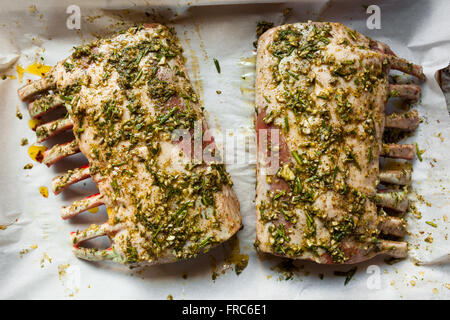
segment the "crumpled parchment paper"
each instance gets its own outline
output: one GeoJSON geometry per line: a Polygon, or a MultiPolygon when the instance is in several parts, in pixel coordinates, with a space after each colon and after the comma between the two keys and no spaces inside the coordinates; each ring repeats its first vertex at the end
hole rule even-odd
{"type": "MultiPolygon", "coordinates": [[[[261,299],[448,299],[450,295],[448,230],[450,153],[450,123],[443,94],[434,78],[435,71],[448,65],[450,48],[449,1],[377,1],[381,14],[381,29],[368,30],[367,25],[366,1],[303,1],[280,3],[259,0],[259,4],[245,4],[251,1],[73,1],[2,1],[0,11],[0,73],[4,76],[0,83],[0,143],[2,147],[0,177],[0,298],[163,299],[171,295],[175,299],[244,299],[248,298],[261,299]],[[415,134],[405,141],[417,142],[423,153],[423,161],[414,160],[413,193],[421,219],[411,214],[408,218],[410,257],[393,265],[385,264],[382,257],[357,265],[357,271],[346,286],[345,277],[335,276],[334,271],[349,271],[354,266],[325,266],[299,261],[281,269],[281,259],[258,255],[253,248],[255,232],[254,186],[255,182],[254,143],[239,150],[236,156],[247,159],[245,164],[233,163],[228,165],[240,203],[245,228],[238,233],[238,240],[218,247],[194,260],[167,265],[133,269],[108,263],[91,263],[76,259],[72,254],[69,233],[106,220],[104,207],[94,214],[87,212],[67,222],[59,217],[59,207],[96,191],[92,182],[80,182],[58,196],[50,194],[46,199],[38,192],[41,186],[50,187],[51,178],[82,163],[81,156],[73,156],[49,169],[29,158],[26,150],[36,139],[28,124],[29,117],[25,105],[18,100],[16,91],[20,86],[17,64],[24,68],[35,62],[52,65],[70,54],[72,47],[99,36],[110,34],[133,24],[151,21],[163,22],[174,26],[184,48],[191,79],[203,102],[210,126],[215,129],[217,141],[228,135],[238,138],[253,136],[254,46],[256,23],[262,19],[276,24],[313,20],[341,22],[368,36],[386,42],[398,55],[423,66],[428,80],[422,84],[422,99],[415,105],[424,121],[415,134]],[[81,9],[81,30],[68,30],[66,8],[75,4],[81,9]],[[233,269],[237,249],[241,254],[250,256],[248,265],[239,276],[233,269]],[[217,73],[213,59],[218,59],[222,73],[217,73]],[[33,169],[23,170],[26,163],[33,163],[33,169]],[[24,115],[22,121],[16,117],[17,109],[24,115]],[[22,138],[28,138],[29,145],[21,146],[22,138]]],[[[38,77],[25,72],[24,79],[38,77]]]]}

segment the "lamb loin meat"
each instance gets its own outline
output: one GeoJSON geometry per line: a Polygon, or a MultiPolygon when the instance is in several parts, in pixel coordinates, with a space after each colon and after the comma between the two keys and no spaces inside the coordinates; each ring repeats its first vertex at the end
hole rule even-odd
{"type": "MultiPolygon", "coordinates": [[[[207,128],[199,101],[188,78],[181,47],[172,29],[158,24],[131,28],[111,38],[101,39],[76,48],[71,56],[57,64],[44,78],[31,82],[19,89],[18,94],[22,100],[32,100],[28,109],[33,118],[41,117],[63,105],[68,112],[66,117],[42,124],[36,130],[38,141],[42,142],[62,132],[72,129],[76,139],[67,143],[54,146],[43,153],[43,162],[49,166],[66,157],[81,151],[90,164],[69,171],[53,180],[52,187],[56,195],[72,184],[92,176],[100,192],[62,208],[62,218],[71,218],[88,209],[104,204],[108,213],[108,221],[101,225],[92,225],[88,229],[72,233],[75,255],[86,260],[108,260],[128,264],[161,264],[193,257],[232,237],[242,226],[238,200],[232,188],[232,182],[223,164],[213,161],[207,162],[192,156],[190,140],[173,139],[177,130],[193,133],[197,125],[202,135],[207,128]],[[111,247],[104,250],[82,247],[83,241],[106,235],[111,239],[111,247]]],[[[214,148],[214,140],[200,138],[200,151],[207,147],[214,148]]]]}
{"type": "Polygon", "coordinates": [[[357,263],[382,253],[395,257],[406,257],[407,243],[398,239],[405,235],[405,223],[401,216],[390,216],[386,212],[404,213],[408,208],[407,192],[399,187],[410,184],[411,168],[379,170],[380,156],[412,160],[416,154],[414,145],[384,144],[382,140],[385,127],[413,131],[419,123],[417,111],[386,116],[385,107],[390,96],[416,101],[420,93],[420,86],[413,84],[390,84],[388,74],[392,68],[424,79],[422,68],[394,55],[387,45],[373,40],[339,23],[309,22],[280,26],[268,30],[259,38],[257,49],[256,97],[258,144],[256,206],[257,221],[255,246],[262,252],[295,259],[304,259],[326,264],[357,263]],[[380,181],[393,189],[379,190],[380,181]]]}

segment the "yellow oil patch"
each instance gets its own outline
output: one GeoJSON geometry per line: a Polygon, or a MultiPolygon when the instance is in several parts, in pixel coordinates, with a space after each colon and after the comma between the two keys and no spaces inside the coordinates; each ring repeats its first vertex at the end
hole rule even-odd
{"type": "Polygon", "coordinates": [[[98,212],[99,208],[98,210],[98,207],[93,207],[95,208],[88,209],[88,211],[94,214],[98,212]]]}
{"type": "Polygon", "coordinates": [[[40,123],[41,122],[37,119],[30,119],[28,123],[28,124],[30,128],[30,129],[34,131],[40,123]]]}
{"type": "Polygon", "coordinates": [[[24,73],[27,73],[40,76],[43,77],[46,73],[50,71],[52,67],[43,64],[38,62],[36,62],[24,68],[19,65],[16,66],[17,74],[18,72],[19,81],[22,82],[24,73]]]}
{"type": "Polygon", "coordinates": [[[48,188],[44,186],[41,186],[39,189],[39,191],[43,197],[48,198],[48,188]]]}
{"type": "Polygon", "coordinates": [[[47,149],[45,146],[41,145],[31,145],[28,149],[28,153],[31,159],[38,162],[42,162],[43,158],[43,152],[47,150],[47,149]]]}
{"type": "Polygon", "coordinates": [[[19,65],[17,65],[16,68],[18,74],[19,80],[19,82],[22,82],[23,80],[24,69],[19,65]]]}

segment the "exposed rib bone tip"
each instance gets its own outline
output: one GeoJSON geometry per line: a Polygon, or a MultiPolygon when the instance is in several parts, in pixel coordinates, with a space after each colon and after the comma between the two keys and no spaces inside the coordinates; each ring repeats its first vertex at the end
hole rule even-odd
{"type": "Polygon", "coordinates": [[[73,141],[62,144],[58,144],[53,146],[52,148],[45,151],[43,155],[43,163],[44,163],[49,167],[55,163],[59,161],[64,158],[77,153],[81,151],[80,150],[76,141],[77,140],[73,140],[73,141]]]}
{"type": "Polygon", "coordinates": [[[408,185],[411,183],[412,169],[410,168],[398,168],[394,169],[384,169],[380,170],[379,174],[379,178],[381,182],[394,184],[401,185],[408,185]]]}
{"type": "Polygon", "coordinates": [[[392,158],[404,159],[409,160],[413,160],[415,156],[415,153],[416,149],[414,145],[410,144],[383,144],[381,152],[381,156],[392,158]]]}
{"type": "Polygon", "coordinates": [[[61,208],[61,217],[65,220],[73,217],[83,212],[92,208],[97,207],[103,204],[103,199],[100,193],[93,195],[92,195],[81,200],[78,200],[74,202],[69,206],[61,208]]]}
{"type": "Polygon", "coordinates": [[[406,191],[393,191],[391,192],[378,192],[375,197],[375,202],[383,207],[395,210],[401,212],[406,212],[409,206],[409,202],[406,191]]]}
{"type": "Polygon", "coordinates": [[[381,240],[380,246],[382,251],[390,256],[397,258],[403,258],[407,257],[408,253],[408,246],[406,242],[402,242],[385,240],[381,240]]]}
{"type": "Polygon", "coordinates": [[[55,195],[61,193],[65,189],[71,185],[90,177],[90,170],[88,165],[82,167],[71,170],[62,175],[55,177],[52,181],[51,186],[52,190],[55,195]]]}

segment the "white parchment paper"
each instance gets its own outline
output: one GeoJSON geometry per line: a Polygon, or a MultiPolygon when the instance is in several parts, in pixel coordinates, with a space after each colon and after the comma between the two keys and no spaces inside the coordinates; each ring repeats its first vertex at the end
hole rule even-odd
{"type": "MultiPolygon", "coordinates": [[[[12,1],[2,0],[0,4],[0,73],[12,76],[0,81],[0,162],[0,225],[7,226],[0,228],[0,298],[145,299],[165,299],[170,294],[175,299],[229,298],[234,299],[387,299],[448,299],[450,295],[448,228],[447,218],[450,206],[449,188],[450,122],[443,95],[434,78],[435,71],[447,65],[450,59],[449,1],[374,1],[381,9],[381,29],[368,30],[367,25],[366,1],[300,1],[289,3],[262,1],[257,4],[247,4],[243,1],[76,1],[12,1]],[[323,266],[297,260],[291,276],[274,267],[282,260],[269,257],[261,257],[254,251],[255,225],[254,199],[255,167],[253,163],[228,165],[240,202],[245,228],[238,233],[241,253],[249,255],[249,265],[239,276],[223,261],[228,248],[221,246],[194,260],[143,269],[132,269],[107,263],[91,263],[76,259],[71,252],[69,232],[85,228],[91,223],[101,223],[107,218],[103,208],[97,214],[85,213],[70,221],[62,221],[58,208],[95,191],[95,186],[90,182],[76,184],[58,196],[41,197],[40,186],[49,186],[53,177],[82,163],[82,157],[73,156],[50,168],[35,162],[32,170],[23,170],[25,164],[32,162],[26,151],[35,140],[35,136],[28,126],[29,115],[15,92],[20,86],[16,70],[17,63],[24,67],[43,58],[43,64],[52,65],[70,54],[71,48],[95,37],[112,33],[136,23],[156,20],[174,26],[183,45],[192,81],[204,104],[210,126],[216,129],[219,135],[232,128],[236,135],[250,136],[254,133],[253,116],[254,46],[256,23],[264,19],[278,24],[312,20],[341,22],[372,38],[386,42],[397,54],[423,66],[428,80],[422,85],[422,97],[416,107],[424,121],[408,141],[417,142],[423,153],[423,161],[414,161],[413,186],[419,199],[416,204],[423,218],[408,217],[410,258],[392,265],[385,264],[381,257],[359,265],[356,273],[348,284],[344,285],[345,278],[333,275],[335,270],[348,271],[352,266],[323,266]],[[66,28],[67,6],[78,5],[82,15],[80,31],[66,28]],[[217,73],[213,61],[214,57],[221,64],[221,74],[217,73]],[[16,107],[23,113],[23,121],[16,118],[16,107]],[[30,145],[20,146],[21,138],[28,138],[30,145]],[[284,8],[293,8],[288,16],[283,15],[284,8]],[[212,272],[219,270],[218,278],[213,282],[212,272]],[[436,228],[425,222],[436,223],[436,228]]],[[[239,156],[253,159],[254,144],[240,151],[239,156]]],[[[37,77],[26,73],[24,79],[37,77]]]]}

